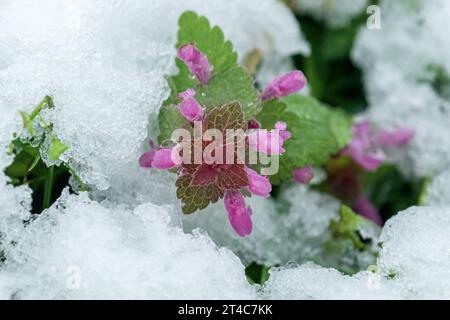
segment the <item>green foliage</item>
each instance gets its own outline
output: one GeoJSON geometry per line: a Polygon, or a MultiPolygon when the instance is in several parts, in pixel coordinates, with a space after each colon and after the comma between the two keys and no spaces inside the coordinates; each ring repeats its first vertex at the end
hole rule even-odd
{"type": "Polygon", "coordinates": [[[177,59],[176,64],[179,70],[179,74],[167,78],[171,91],[171,95],[162,108],[159,117],[160,135],[158,139],[161,142],[170,138],[171,133],[177,128],[186,127],[186,122],[177,111],[178,94],[190,88],[194,88],[197,92],[196,99],[207,112],[215,108],[235,102],[239,102],[243,110],[246,121],[252,118],[258,113],[259,102],[252,78],[245,69],[238,65],[238,57],[230,41],[225,40],[224,34],[218,26],[211,27],[206,17],[198,16],[195,12],[188,11],[182,14],[179,20],[179,26],[177,48],[192,42],[200,51],[206,55],[212,67],[212,76],[207,85],[201,85],[190,73],[187,67],[181,60],[177,59]]]}
{"type": "Polygon", "coordinates": [[[302,16],[300,20],[303,32],[311,46],[311,54],[307,57],[303,57],[299,56],[295,57],[296,67],[304,71],[309,83],[312,95],[322,101],[333,106],[341,106],[346,112],[355,113],[363,111],[367,106],[367,102],[364,93],[362,77],[362,73],[352,62],[350,56],[354,41],[359,29],[367,21],[367,15],[363,11],[361,15],[353,19],[348,25],[338,28],[329,28],[323,24],[307,16],[302,16]]]}
{"type": "Polygon", "coordinates": [[[248,280],[250,284],[258,284],[262,285],[263,284],[268,280],[270,276],[269,271],[269,267],[262,265],[254,263],[251,263],[245,270],[245,272],[248,280]]]}
{"type": "Polygon", "coordinates": [[[158,137],[158,140],[161,145],[165,140],[170,140],[172,134],[175,129],[181,128],[190,129],[192,125],[183,117],[179,111],[178,107],[175,105],[165,105],[161,107],[159,114],[159,125],[160,133],[158,137]]]}
{"type": "Polygon", "coordinates": [[[263,111],[257,117],[263,128],[272,129],[276,121],[286,121],[288,129],[292,134],[292,138],[285,142],[286,153],[280,157],[280,168],[279,173],[270,177],[272,183],[277,184],[292,178],[292,171],[297,168],[301,168],[307,165],[322,165],[326,163],[331,155],[336,153],[350,141],[351,133],[352,119],[340,110],[334,110],[322,104],[313,98],[299,95],[292,95],[280,101],[273,100],[263,103],[263,111]]]}
{"type": "Polygon", "coordinates": [[[246,70],[241,67],[235,67],[218,76],[212,77],[207,86],[197,86],[197,101],[208,111],[216,107],[225,105],[234,102],[239,102],[244,112],[245,119],[249,120],[255,116],[258,110],[259,105],[259,101],[257,97],[257,93],[253,85],[253,80],[248,74],[246,70]]]}
{"type": "Polygon", "coordinates": [[[419,205],[420,201],[421,195],[426,192],[427,183],[427,179],[407,178],[393,165],[384,165],[374,172],[366,172],[363,177],[365,192],[378,210],[385,221],[394,215],[412,206],[419,205]]]}
{"type": "Polygon", "coordinates": [[[339,213],[340,217],[339,221],[332,220],[330,224],[330,228],[333,234],[334,239],[348,239],[353,243],[354,247],[361,250],[365,248],[365,245],[358,234],[358,230],[365,224],[371,223],[370,221],[357,214],[350,208],[344,205],[342,205],[339,213]]]}
{"type": "Polygon", "coordinates": [[[81,188],[83,188],[83,184],[71,167],[60,159],[63,154],[70,148],[56,137],[52,129],[52,125],[47,124],[40,114],[40,111],[44,108],[53,108],[54,106],[51,98],[47,96],[43,100],[30,114],[24,112],[20,112],[24,124],[24,128],[28,131],[26,135],[14,135],[14,138],[10,145],[9,154],[14,156],[12,163],[5,169],[5,173],[10,179],[9,183],[14,186],[29,185],[33,192],[33,213],[39,213],[50,206],[52,202],[56,200],[63,188],[67,185],[71,174],[79,181],[81,188]],[[51,161],[63,164],[48,166],[42,159],[44,156],[51,161]],[[50,141],[49,146],[45,147],[47,139],[50,141]]]}

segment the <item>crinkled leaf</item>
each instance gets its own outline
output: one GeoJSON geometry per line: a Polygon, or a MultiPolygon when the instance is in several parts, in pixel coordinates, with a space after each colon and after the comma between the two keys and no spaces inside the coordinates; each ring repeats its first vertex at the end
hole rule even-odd
{"type": "Polygon", "coordinates": [[[240,104],[237,102],[233,102],[233,103],[214,108],[207,114],[204,120],[204,130],[212,129],[216,129],[221,131],[224,136],[226,133],[226,129],[232,129],[237,130],[246,128],[246,123],[244,120],[244,116],[240,104]]]}
{"type": "Polygon", "coordinates": [[[69,149],[69,147],[65,144],[56,138],[52,138],[50,146],[48,153],[49,160],[54,161],[59,160],[61,155],[69,149]]]}
{"type": "Polygon", "coordinates": [[[178,178],[176,182],[177,192],[177,197],[183,202],[182,210],[184,214],[190,214],[198,210],[201,210],[207,207],[210,203],[214,203],[218,201],[224,195],[223,191],[214,184],[205,185],[201,186],[193,186],[191,183],[193,176],[191,175],[183,175],[178,178]]]}
{"type": "Polygon", "coordinates": [[[234,165],[228,165],[220,170],[217,177],[217,185],[222,189],[240,189],[248,185],[248,178],[243,165],[236,164],[234,165]]]}
{"type": "Polygon", "coordinates": [[[244,113],[245,119],[249,120],[257,114],[260,103],[255,89],[254,88],[253,79],[248,74],[246,70],[237,66],[224,73],[212,77],[208,84],[204,86],[196,86],[197,96],[197,100],[207,111],[213,108],[231,103],[232,102],[239,102],[244,113]]]}

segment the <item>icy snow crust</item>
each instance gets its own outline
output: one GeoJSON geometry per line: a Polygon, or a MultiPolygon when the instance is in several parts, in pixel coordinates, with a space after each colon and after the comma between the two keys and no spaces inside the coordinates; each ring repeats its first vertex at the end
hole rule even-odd
{"type": "Polygon", "coordinates": [[[327,223],[337,217],[339,203],[332,198],[296,185],[286,190],[278,203],[253,199],[255,230],[250,238],[242,240],[234,238],[227,224],[224,209],[219,205],[197,215],[182,218],[173,188],[174,179],[170,174],[144,171],[137,167],[137,158],[145,147],[149,128],[151,138],[156,135],[155,114],[169,92],[163,76],[174,71],[176,21],[180,13],[189,8],[208,16],[213,23],[220,25],[235,45],[241,57],[257,46],[276,61],[284,61],[294,52],[308,53],[308,46],[303,40],[293,17],[279,1],[210,1],[208,6],[202,1],[52,1],[0,0],[0,48],[0,146],[0,168],[5,168],[13,160],[5,155],[13,132],[20,132],[21,122],[17,110],[30,110],[47,94],[53,94],[57,108],[44,115],[54,122],[57,135],[71,147],[66,157],[93,189],[89,194],[69,195],[66,191],[52,207],[36,218],[30,215],[31,193],[28,187],[12,188],[0,169],[0,240],[5,260],[0,266],[0,299],[59,298],[63,299],[154,298],[180,299],[335,298],[450,298],[450,261],[449,252],[450,204],[443,202],[435,203],[430,190],[429,207],[411,208],[389,221],[380,238],[383,244],[378,262],[378,274],[362,272],[350,277],[336,271],[310,264],[296,265],[310,259],[327,265],[322,246],[329,238],[327,223]],[[271,278],[264,287],[250,285],[245,277],[244,264],[251,261],[282,264],[286,266],[271,270],[271,278]]]}

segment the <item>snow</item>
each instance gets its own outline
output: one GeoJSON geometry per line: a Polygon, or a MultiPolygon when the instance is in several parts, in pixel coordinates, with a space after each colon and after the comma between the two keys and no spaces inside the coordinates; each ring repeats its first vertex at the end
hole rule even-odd
{"type": "MultiPolygon", "coordinates": [[[[333,240],[329,227],[331,220],[338,220],[338,215],[340,203],[330,196],[313,191],[309,191],[306,187],[296,184],[281,192],[281,198],[276,202],[271,200],[255,197],[246,200],[247,204],[253,209],[253,232],[249,237],[242,239],[235,235],[228,223],[226,211],[221,203],[211,207],[200,213],[184,217],[184,229],[188,231],[198,228],[206,231],[213,241],[220,245],[231,249],[235,252],[247,263],[254,262],[271,266],[289,263],[301,263],[313,260],[323,265],[339,267],[352,265],[355,259],[360,266],[367,267],[373,258],[365,253],[350,257],[335,256],[327,250],[327,244],[333,240]]],[[[368,236],[367,239],[374,239],[375,243],[378,235],[376,231],[368,236]]]]}
{"type": "MultiPolygon", "coordinates": [[[[222,203],[198,214],[183,218],[175,195],[173,174],[140,169],[136,161],[150,138],[157,136],[156,113],[169,91],[163,75],[174,72],[175,41],[178,15],[186,9],[194,9],[222,27],[227,37],[232,40],[242,59],[256,47],[263,51],[265,59],[257,79],[262,83],[291,67],[289,56],[294,53],[308,54],[309,49],[292,14],[279,0],[211,1],[207,5],[202,0],[114,1],[0,0],[0,112],[0,242],[6,261],[0,264],[0,299],[58,298],[63,299],[213,299],[298,298],[305,299],[450,298],[450,230],[449,172],[444,172],[433,180],[428,193],[427,206],[411,208],[388,221],[379,239],[376,230],[360,230],[375,242],[383,243],[377,263],[377,273],[363,271],[348,277],[330,266],[342,268],[356,262],[364,270],[372,261],[364,254],[341,257],[326,254],[325,248],[331,237],[328,225],[338,214],[340,203],[333,198],[295,184],[283,190],[278,202],[253,197],[248,203],[253,209],[254,233],[246,239],[239,239],[231,232],[222,203]],[[55,124],[55,133],[71,148],[65,156],[91,188],[90,194],[73,195],[65,191],[60,199],[40,216],[31,216],[31,190],[25,186],[17,188],[8,185],[3,170],[12,160],[5,154],[13,133],[21,130],[19,110],[31,110],[47,93],[54,97],[56,108],[43,114],[55,124]],[[248,284],[244,271],[245,264],[252,261],[283,266],[272,270],[268,283],[263,288],[248,284]],[[311,260],[323,266],[305,263],[311,260]]],[[[434,175],[450,164],[449,128],[450,100],[434,91],[424,70],[430,63],[437,64],[450,73],[448,30],[449,3],[441,0],[421,2],[422,11],[409,5],[410,15],[397,15],[408,2],[402,1],[383,5],[383,32],[362,30],[353,58],[364,68],[371,107],[369,113],[382,127],[409,125],[417,129],[417,138],[407,151],[409,168],[417,175],[434,175]]],[[[354,14],[346,8],[345,21],[354,14]]]]}
{"type": "Polygon", "coordinates": [[[431,206],[450,206],[450,170],[446,170],[432,180],[432,182],[429,187],[426,191],[426,203],[431,206]]]}
{"type": "Polygon", "coordinates": [[[120,207],[108,208],[106,203],[100,204],[89,199],[86,194],[78,196],[65,193],[58,202],[27,226],[23,227],[14,245],[5,245],[7,260],[0,278],[7,276],[7,283],[0,282],[0,292],[4,298],[35,299],[98,299],[102,298],[145,299],[255,299],[255,293],[245,277],[244,267],[238,258],[229,250],[219,248],[203,233],[185,234],[170,218],[172,211],[170,207],[148,204],[139,206],[134,210],[127,210],[120,207]],[[17,281],[10,281],[11,277],[17,281]]]}
{"type": "Polygon", "coordinates": [[[329,269],[310,264],[286,267],[271,270],[270,277],[264,288],[263,297],[273,299],[450,299],[450,249],[448,245],[450,241],[450,208],[414,207],[400,213],[389,221],[384,228],[381,236],[382,248],[377,264],[378,273],[363,271],[353,276],[346,276],[333,269],[329,269]]]}
{"type": "MultiPolygon", "coordinates": [[[[174,65],[177,24],[178,18],[183,11],[191,9],[207,16],[213,24],[218,24],[233,43],[242,60],[253,48],[258,48],[273,61],[285,61],[292,54],[302,52],[307,54],[309,49],[291,12],[282,4],[275,0],[255,1],[213,1],[206,5],[204,1],[194,0],[180,2],[176,0],[152,1],[89,1],[85,0],[61,1],[21,1],[8,2],[2,7],[0,45],[4,49],[0,55],[0,84],[2,88],[1,110],[18,109],[31,110],[46,94],[53,95],[57,108],[46,116],[54,122],[56,134],[71,147],[66,156],[85,182],[101,191],[120,187],[114,184],[138,175],[137,167],[130,173],[128,168],[132,167],[142,151],[142,146],[147,136],[147,125],[152,125],[162,101],[168,96],[168,88],[164,76],[175,71],[174,65]]],[[[277,72],[285,70],[283,66],[277,72]]]]}
{"type": "Polygon", "coordinates": [[[302,14],[309,14],[318,20],[324,21],[327,24],[332,27],[345,27],[351,20],[351,19],[365,11],[369,3],[369,0],[294,0],[293,3],[296,11],[302,14]]]}
{"type": "Polygon", "coordinates": [[[450,74],[450,41],[446,32],[449,28],[450,2],[443,0],[432,0],[428,1],[382,1],[382,30],[370,30],[362,28],[354,47],[353,60],[364,69],[366,89],[370,106],[368,115],[382,127],[387,128],[406,126],[416,130],[416,137],[411,143],[401,164],[405,172],[419,176],[434,176],[447,167],[450,162],[450,144],[449,135],[450,111],[449,84],[441,81],[442,88],[436,89],[434,82],[436,72],[429,69],[438,67],[445,73],[450,74]]]}

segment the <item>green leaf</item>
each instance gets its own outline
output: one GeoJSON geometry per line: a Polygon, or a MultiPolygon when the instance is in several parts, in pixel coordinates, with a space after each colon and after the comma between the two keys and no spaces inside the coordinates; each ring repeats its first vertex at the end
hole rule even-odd
{"type": "Polygon", "coordinates": [[[26,127],[29,132],[30,136],[35,136],[35,131],[33,127],[32,120],[29,115],[24,112],[19,112],[20,116],[21,115],[23,122],[23,126],[25,129],[26,127]]]}
{"type": "Polygon", "coordinates": [[[348,143],[351,137],[351,118],[341,111],[329,108],[323,105],[314,98],[297,95],[292,95],[280,101],[274,100],[268,101],[263,104],[262,111],[257,118],[260,122],[263,128],[272,129],[276,121],[283,121],[287,123],[287,128],[292,134],[292,138],[286,141],[284,147],[286,151],[280,158],[280,166],[279,171],[276,175],[270,176],[272,184],[278,184],[284,181],[292,179],[292,171],[297,168],[301,168],[307,165],[322,165],[328,161],[329,157],[336,153],[348,143]]]}
{"type": "Polygon", "coordinates": [[[202,16],[198,16],[195,12],[187,11],[180,16],[177,48],[178,48],[185,44],[194,43],[197,48],[207,56],[210,63],[213,67],[212,74],[219,74],[225,72],[237,65],[238,57],[230,41],[226,41],[222,31],[218,26],[211,27],[207,18],[202,16]]]}
{"type": "Polygon", "coordinates": [[[193,176],[191,175],[182,175],[184,176],[179,176],[176,182],[177,192],[177,198],[182,200],[183,205],[182,210],[184,214],[190,214],[198,210],[201,210],[207,207],[210,203],[214,203],[224,196],[223,191],[213,184],[197,186],[192,186],[191,183],[193,176]]]}
{"type": "Polygon", "coordinates": [[[330,224],[330,228],[333,232],[333,236],[338,239],[346,238],[350,240],[356,248],[360,249],[364,249],[365,245],[357,233],[360,228],[365,224],[370,223],[369,221],[353,212],[352,209],[344,205],[342,205],[339,213],[340,217],[339,221],[332,220],[330,224]]]}
{"type": "MultiPolygon", "coordinates": [[[[227,71],[237,65],[237,54],[234,50],[230,41],[226,41],[223,33],[219,27],[212,27],[206,17],[200,16],[190,10],[180,15],[177,48],[186,44],[193,43],[203,53],[207,56],[209,62],[213,68],[212,73],[213,76],[227,71]]],[[[181,60],[177,59],[176,64],[179,69],[179,74],[170,78],[171,87],[177,89],[172,91],[172,95],[170,100],[171,104],[176,102],[176,93],[182,92],[189,88],[197,86],[198,82],[189,72],[188,68],[181,60]]]]}
{"type": "Polygon", "coordinates": [[[197,96],[196,97],[197,101],[208,111],[213,108],[235,102],[240,102],[246,120],[250,120],[257,114],[260,103],[255,89],[254,88],[253,80],[248,74],[246,70],[237,66],[219,75],[213,76],[206,86],[202,86],[200,85],[196,87],[197,96]]]}
{"type": "Polygon", "coordinates": [[[182,116],[177,106],[173,105],[166,105],[161,107],[158,118],[160,131],[158,138],[159,143],[161,144],[165,141],[171,139],[172,134],[174,130],[181,128],[189,129],[192,128],[191,124],[182,116]]]}
{"type": "Polygon", "coordinates": [[[49,160],[54,161],[59,160],[60,156],[70,148],[65,144],[56,138],[54,136],[51,141],[50,147],[48,153],[49,160]]]}

